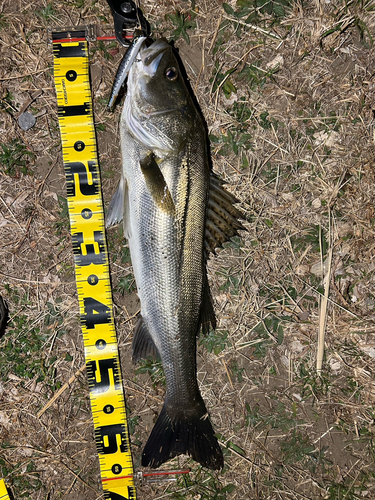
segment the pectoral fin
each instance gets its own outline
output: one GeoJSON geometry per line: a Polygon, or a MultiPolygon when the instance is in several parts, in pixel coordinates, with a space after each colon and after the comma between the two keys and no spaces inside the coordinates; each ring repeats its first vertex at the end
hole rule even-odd
{"type": "Polygon", "coordinates": [[[109,204],[106,219],[106,226],[107,228],[118,223],[119,223],[123,220],[124,204],[124,184],[125,182],[122,177],[119,182],[116,190],[113,195],[109,204]]]}
{"type": "Polygon", "coordinates": [[[154,155],[151,153],[140,161],[140,166],[144,176],[147,187],[157,206],[164,211],[171,215],[175,214],[175,206],[170,192],[163,175],[157,162],[154,155]]]}
{"type": "Polygon", "coordinates": [[[107,213],[106,220],[106,228],[119,223],[123,220],[124,232],[125,237],[129,239],[130,230],[129,217],[129,211],[128,206],[129,206],[127,182],[121,177],[117,188],[110,202],[107,213]]]}
{"type": "Polygon", "coordinates": [[[215,253],[215,248],[221,247],[223,243],[230,240],[230,238],[238,234],[238,230],[244,229],[239,219],[244,218],[239,210],[234,207],[234,204],[238,202],[236,198],[223,188],[223,182],[213,172],[210,177],[210,188],[206,222],[205,239],[205,246],[207,255],[211,252],[215,253]]]}

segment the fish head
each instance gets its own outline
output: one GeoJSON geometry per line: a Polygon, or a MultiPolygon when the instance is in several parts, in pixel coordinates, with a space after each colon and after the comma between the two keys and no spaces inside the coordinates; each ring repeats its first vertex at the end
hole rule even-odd
{"type": "Polygon", "coordinates": [[[148,46],[144,42],[130,70],[128,80],[128,94],[125,102],[124,115],[129,130],[137,139],[147,147],[166,154],[179,152],[187,142],[190,133],[194,126],[194,120],[197,115],[196,110],[184,81],[179,64],[171,46],[163,39],[159,39],[148,46]]]}

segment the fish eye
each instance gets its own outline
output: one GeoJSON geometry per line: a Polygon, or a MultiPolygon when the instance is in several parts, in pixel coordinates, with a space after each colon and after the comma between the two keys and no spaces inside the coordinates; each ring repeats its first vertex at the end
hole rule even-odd
{"type": "Polygon", "coordinates": [[[174,67],[170,67],[166,69],[165,74],[166,78],[171,81],[173,81],[177,80],[178,76],[178,72],[176,68],[174,67]]]}

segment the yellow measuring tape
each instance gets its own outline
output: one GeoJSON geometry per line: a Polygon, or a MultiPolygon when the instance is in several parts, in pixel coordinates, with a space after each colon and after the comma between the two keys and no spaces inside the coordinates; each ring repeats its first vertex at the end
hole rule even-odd
{"type": "Polygon", "coordinates": [[[67,196],[76,273],[76,278],[91,404],[105,499],[118,500],[125,499],[132,500],[136,499],[131,451],[114,320],[102,199],[89,77],[88,48],[84,31],[66,32],[52,32],[54,56],[54,74],[58,105],[58,113],[67,186],[67,196]]]}
{"type": "Polygon", "coordinates": [[[9,497],[5,484],[4,480],[0,479],[0,500],[10,500],[9,497]]]}

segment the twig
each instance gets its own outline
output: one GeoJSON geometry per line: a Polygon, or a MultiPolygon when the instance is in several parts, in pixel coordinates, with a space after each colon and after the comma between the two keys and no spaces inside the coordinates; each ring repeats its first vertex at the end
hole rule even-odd
{"type": "Polygon", "coordinates": [[[228,16],[224,16],[226,15],[222,16],[226,19],[231,21],[242,25],[252,29],[255,31],[261,32],[262,33],[266,35],[276,39],[281,40],[281,37],[272,33],[268,32],[268,31],[261,28],[257,26],[241,21],[238,19],[236,19],[236,20],[228,16]]]}
{"type": "Polygon", "coordinates": [[[45,68],[47,69],[40,70],[33,72],[20,75],[19,76],[3,77],[0,78],[0,81],[12,80],[16,79],[23,78],[46,72],[50,69],[49,68],[45,68]]]}
{"type": "Polygon", "coordinates": [[[208,53],[210,53],[214,44],[216,40],[219,29],[221,23],[222,17],[222,15],[221,15],[217,23],[217,25],[212,41],[210,46],[208,50],[208,53]]]}
{"type": "Polygon", "coordinates": [[[77,371],[69,380],[69,381],[62,386],[55,394],[52,398],[37,414],[37,418],[39,418],[44,414],[46,410],[52,406],[54,402],[58,399],[65,390],[70,387],[70,386],[75,380],[85,369],[87,364],[83,364],[77,371]]]}
{"type": "MultiPolygon", "coordinates": [[[[325,277],[324,295],[321,299],[320,307],[319,324],[318,339],[317,362],[317,372],[319,375],[321,374],[324,351],[325,332],[326,324],[327,310],[329,290],[331,278],[332,266],[332,260],[333,248],[330,242],[330,247],[328,251],[328,270],[325,277]]],[[[321,242],[321,236],[320,238],[320,244],[321,242]]]]}
{"type": "Polygon", "coordinates": [[[230,374],[230,373],[224,359],[222,357],[222,362],[226,371],[230,384],[233,390],[233,388],[234,388],[230,374]]]}

